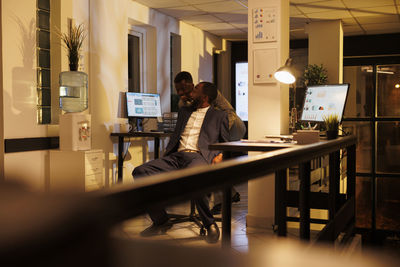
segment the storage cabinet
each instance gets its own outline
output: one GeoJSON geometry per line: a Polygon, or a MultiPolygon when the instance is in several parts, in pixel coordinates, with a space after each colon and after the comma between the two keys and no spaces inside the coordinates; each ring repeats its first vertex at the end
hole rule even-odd
{"type": "Polygon", "coordinates": [[[86,192],[100,189],[104,187],[103,160],[104,155],[101,149],[96,150],[76,151],[54,150],[50,152],[50,191],[63,191],[82,192],[86,192]]]}

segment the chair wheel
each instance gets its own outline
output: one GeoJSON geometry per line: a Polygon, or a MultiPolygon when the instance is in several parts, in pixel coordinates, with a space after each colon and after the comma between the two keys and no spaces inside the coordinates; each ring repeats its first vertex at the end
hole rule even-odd
{"type": "Polygon", "coordinates": [[[200,230],[200,236],[205,236],[206,234],[205,228],[203,226],[200,230]]]}

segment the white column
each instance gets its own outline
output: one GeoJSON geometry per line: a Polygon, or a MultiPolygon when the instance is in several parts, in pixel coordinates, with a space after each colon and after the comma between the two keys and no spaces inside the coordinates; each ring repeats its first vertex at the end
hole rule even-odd
{"type": "MultiPolygon", "coordinates": [[[[288,134],[289,107],[289,99],[288,86],[279,83],[271,76],[275,70],[284,64],[289,55],[289,0],[248,0],[248,70],[249,76],[248,80],[249,96],[248,100],[249,112],[249,139],[259,139],[263,137],[267,134],[288,134]],[[259,14],[263,15],[261,18],[259,14]]],[[[248,187],[249,197],[248,206],[247,225],[251,227],[258,227],[271,228],[274,221],[274,175],[268,175],[268,176],[255,180],[249,182],[248,187]]]]}
{"type": "Polygon", "coordinates": [[[319,65],[322,64],[328,70],[328,84],[338,84],[343,82],[343,32],[341,20],[334,20],[336,21],[313,22],[307,25],[306,30],[308,34],[309,45],[308,54],[309,64],[315,64],[319,65]]]}

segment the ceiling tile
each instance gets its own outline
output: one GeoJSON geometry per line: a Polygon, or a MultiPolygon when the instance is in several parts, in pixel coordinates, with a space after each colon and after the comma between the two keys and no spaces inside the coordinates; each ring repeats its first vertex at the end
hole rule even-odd
{"type": "Polygon", "coordinates": [[[357,17],[357,21],[358,20],[360,24],[367,24],[386,23],[394,23],[399,22],[399,16],[397,15],[385,15],[381,16],[365,16],[357,17]]]}
{"type": "Polygon", "coordinates": [[[302,4],[296,4],[296,7],[304,13],[306,14],[318,12],[325,12],[330,10],[335,11],[340,11],[347,10],[341,1],[334,0],[336,1],[325,1],[317,2],[302,4]]]}
{"type": "Polygon", "coordinates": [[[230,24],[234,26],[236,28],[242,29],[246,28],[247,30],[248,24],[247,22],[237,23],[239,22],[230,22],[230,24]]]}
{"type": "Polygon", "coordinates": [[[220,23],[223,21],[218,18],[214,16],[208,14],[204,14],[204,15],[193,16],[184,18],[181,20],[192,25],[207,24],[220,23]]]}
{"type": "Polygon", "coordinates": [[[237,29],[232,29],[228,30],[217,30],[207,31],[213,34],[218,36],[222,36],[227,39],[247,39],[247,32],[237,29]]]}
{"type": "Polygon", "coordinates": [[[291,5],[292,3],[299,4],[310,3],[317,2],[321,2],[321,0],[290,0],[291,5]]]}
{"type": "Polygon", "coordinates": [[[400,22],[396,22],[398,23],[388,23],[370,24],[366,24],[362,25],[363,27],[367,32],[367,34],[371,34],[390,33],[399,32],[400,26],[400,22]]]}
{"type": "Polygon", "coordinates": [[[356,20],[352,17],[348,17],[350,18],[342,18],[341,21],[342,19],[343,26],[345,26],[358,25],[356,20]]]}
{"type": "MultiPolygon", "coordinates": [[[[343,23],[344,35],[353,35],[366,34],[357,22],[367,29],[367,34],[400,32],[399,19],[393,0],[290,0],[290,38],[298,39],[308,37],[304,32],[304,27],[306,23],[320,21],[341,19],[343,23]],[[351,12],[347,12],[346,8],[350,8],[351,12]],[[357,17],[356,21],[352,16],[357,17]]],[[[235,31],[247,32],[248,9],[243,7],[248,5],[248,0],[137,0],[136,1],[170,16],[171,16],[208,31],[213,31],[215,35],[223,36],[227,36],[230,30],[235,31]]],[[[395,0],[399,7],[400,5],[400,0],[395,0]]],[[[234,34],[241,34],[237,32],[234,34]]]]}
{"type": "Polygon", "coordinates": [[[347,7],[349,8],[372,7],[389,5],[393,5],[393,0],[342,0],[347,7]]]}
{"type": "Polygon", "coordinates": [[[350,35],[360,35],[364,34],[364,32],[360,27],[359,25],[353,25],[345,26],[344,24],[343,29],[343,31],[345,36],[350,35]]]}
{"type": "Polygon", "coordinates": [[[214,15],[224,21],[235,22],[246,22],[247,24],[248,18],[247,12],[246,14],[245,14],[225,13],[215,13],[214,15]]]}
{"type": "Polygon", "coordinates": [[[221,30],[236,29],[233,26],[227,23],[209,23],[205,24],[195,25],[199,28],[207,31],[210,30],[221,30]]]}
{"type": "Polygon", "coordinates": [[[322,12],[307,14],[307,15],[312,21],[317,20],[333,20],[345,18],[350,18],[352,17],[350,13],[348,11],[342,10],[340,11],[332,11],[322,12]]]}
{"type": "Polygon", "coordinates": [[[197,15],[204,14],[204,12],[197,9],[191,6],[182,6],[184,7],[165,8],[161,8],[155,9],[163,13],[168,15],[179,19],[185,17],[189,17],[197,15]]]}
{"type": "Polygon", "coordinates": [[[291,17],[290,20],[290,25],[299,24],[304,24],[312,21],[310,19],[303,15],[296,17],[291,17]]]}
{"type": "Polygon", "coordinates": [[[209,12],[228,12],[230,11],[247,9],[242,6],[235,1],[231,0],[227,1],[220,1],[207,4],[193,5],[197,8],[204,11],[209,12]]]}
{"type": "Polygon", "coordinates": [[[175,7],[184,6],[188,5],[188,4],[180,0],[136,0],[136,2],[140,3],[148,7],[153,8],[160,8],[175,7]]]}
{"type": "Polygon", "coordinates": [[[370,8],[361,8],[356,11],[353,10],[352,13],[355,17],[368,16],[374,16],[389,15],[393,15],[398,14],[394,5],[390,5],[392,6],[385,6],[370,8]]]}
{"type": "MultiPolygon", "coordinates": [[[[181,0],[184,2],[190,5],[204,4],[209,3],[213,3],[217,1],[207,0],[181,0]]],[[[220,1],[222,0],[218,0],[220,1]]]]}
{"type": "Polygon", "coordinates": [[[302,13],[296,6],[292,5],[290,5],[290,16],[302,14],[302,13]]]}

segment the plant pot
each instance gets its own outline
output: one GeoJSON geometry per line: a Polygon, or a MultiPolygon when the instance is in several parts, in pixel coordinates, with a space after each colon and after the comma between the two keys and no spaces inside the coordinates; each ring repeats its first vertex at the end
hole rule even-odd
{"type": "Polygon", "coordinates": [[[326,131],[326,135],[328,140],[336,139],[338,136],[338,130],[328,130],[330,131],[326,131]]]}

